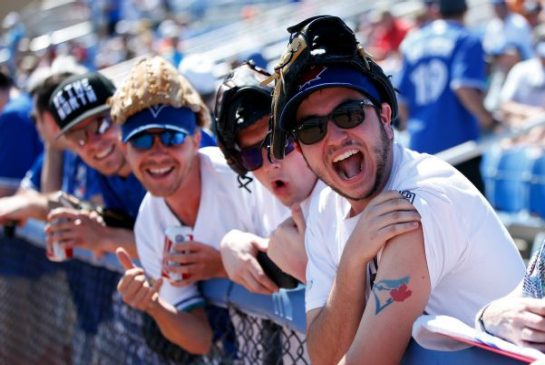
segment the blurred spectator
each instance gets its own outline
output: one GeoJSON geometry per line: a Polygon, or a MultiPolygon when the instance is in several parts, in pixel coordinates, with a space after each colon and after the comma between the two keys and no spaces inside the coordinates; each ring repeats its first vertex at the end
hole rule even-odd
{"type": "Polygon", "coordinates": [[[158,30],[159,36],[160,36],[157,48],[157,53],[165,59],[175,66],[179,65],[184,56],[182,49],[182,41],[181,36],[182,30],[178,24],[172,19],[166,19],[159,25],[158,30]]]}
{"type": "Polygon", "coordinates": [[[42,151],[43,147],[31,118],[32,103],[29,95],[15,88],[12,80],[6,71],[0,70],[0,197],[13,194],[17,189],[21,180],[25,175],[42,151]]]}
{"type": "Polygon", "coordinates": [[[488,111],[495,112],[499,109],[500,103],[500,93],[506,79],[507,75],[513,66],[521,60],[520,54],[516,45],[512,44],[503,44],[500,48],[490,53],[488,57],[489,67],[489,78],[488,87],[484,103],[488,111]]]}
{"type": "Polygon", "coordinates": [[[532,48],[532,35],[530,26],[525,18],[521,15],[510,10],[505,0],[489,0],[493,8],[495,17],[487,22],[483,38],[483,45],[486,52],[489,53],[498,48],[498,43],[508,43],[517,45],[523,59],[527,59],[531,57],[533,53],[532,48]]]}
{"type": "Polygon", "coordinates": [[[185,56],[178,66],[179,71],[191,84],[199,94],[209,109],[213,111],[214,103],[214,99],[216,88],[216,78],[214,74],[214,63],[210,58],[202,54],[190,54],[185,56]]]}
{"type": "Polygon", "coordinates": [[[396,17],[388,10],[384,8],[373,11],[371,16],[371,20],[373,24],[373,31],[371,35],[371,40],[368,44],[368,50],[375,60],[380,61],[390,57],[397,57],[399,46],[413,25],[401,18],[396,17]]]}
{"type": "Polygon", "coordinates": [[[543,21],[542,17],[542,13],[543,7],[539,0],[526,0],[523,5],[521,14],[525,17],[529,24],[532,29],[536,28],[543,21]]]}
{"type": "Polygon", "coordinates": [[[522,123],[528,118],[538,115],[545,111],[545,26],[540,26],[536,31],[536,36],[537,42],[535,46],[535,55],[531,59],[519,62],[510,71],[502,88],[500,96],[500,107],[505,119],[514,124],[522,123]]]}
{"type": "MultiPolygon", "coordinates": [[[[468,141],[480,139],[480,129],[492,129],[495,125],[494,117],[484,108],[485,67],[483,50],[479,38],[468,31],[464,26],[464,17],[467,10],[466,0],[440,0],[439,9],[442,19],[437,20],[410,34],[402,46],[403,64],[399,77],[398,84],[400,98],[400,115],[402,126],[405,122],[410,136],[409,147],[417,151],[434,154],[468,141]]],[[[455,166],[460,171],[481,191],[485,191],[480,173],[480,156],[455,166]]]]}

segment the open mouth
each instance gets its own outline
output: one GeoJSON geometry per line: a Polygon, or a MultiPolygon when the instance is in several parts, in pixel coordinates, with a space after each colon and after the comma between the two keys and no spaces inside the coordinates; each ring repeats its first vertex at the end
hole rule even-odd
{"type": "Polygon", "coordinates": [[[167,166],[169,167],[155,168],[150,168],[146,169],[147,173],[151,175],[153,177],[163,177],[167,175],[174,170],[174,167],[172,166],[167,166]]]}
{"type": "Polygon", "coordinates": [[[361,152],[355,149],[351,149],[336,157],[333,161],[333,166],[338,175],[344,180],[349,180],[353,178],[357,175],[362,171],[363,156],[361,152]]]}
{"type": "Polygon", "coordinates": [[[286,184],[284,181],[280,180],[277,180],[273,181],[273,187],[274,189],[278,189],[283,187],[287,185],[286,184]]]}
{"type": "Polygon", "coordinates": [[[113,151],[115,147],[113,146],[115,145],[112,145],[108,148],[103,150],[95,155],[94,158],[97,160],[102,160],[109,156],[113,151]]]}

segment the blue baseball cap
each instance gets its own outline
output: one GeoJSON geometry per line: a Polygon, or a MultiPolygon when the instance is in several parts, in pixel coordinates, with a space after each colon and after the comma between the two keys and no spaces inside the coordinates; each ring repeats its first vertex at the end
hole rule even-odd
{"type": "Polygon", "coordinates": [[[304,98],[313,92],[324,88],[337,87],[344,87],[356,90],[366,95],[371,101],[377,105],[381,103],[382,99],[378,90],[370,78],[358,70],[344,65],[318,65],[312,67],[302,74],[297,93],[287,102],[285,107],[280,116],[280,127],[286,130],[290,130],[290,124],[294,122],[294,115],[297,109],[304,98]]]}
{"type": "Polygon", "coordinates": [[[184,133],[187,135],[193,135],[196,129],[197,115],[190,108],[184,107],[178,108],[163,104],[158,104],[145,109],[129,117],[121,126],[122,143],[126,143],[134,136],[141,132],[151,129],[162,129],[175,131],[184,133]]]}

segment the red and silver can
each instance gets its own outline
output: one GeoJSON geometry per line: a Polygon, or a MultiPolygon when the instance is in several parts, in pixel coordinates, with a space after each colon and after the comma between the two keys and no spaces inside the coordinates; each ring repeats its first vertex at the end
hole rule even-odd
{"type": "Polygon", "coordinates": [[[172,271],[169,269],[180,264],[166,259],[168,254],[183,252],[176,250],[176,245],[193,240],[192,228],[184,226],[170,226],[165,229],[165,241],[163,254],[162,271],[162,276],[174,282],[190,278],[190,274],[180,274],[172,271]]]}
{"type": "MultiPolygon", "coordinates": [[[[73,247],[65,247],[61,246],[59,242],[53,241],[54,242],[47,243],[47,247],[46,252],[47,258],[52,261],[59,262],[65,261],[71,259],[73,256],[73,247]]],[[[67,221],[64,219],[58,219],[53,221],[52,220],[52,224],[59,224],[67,221]]]]}

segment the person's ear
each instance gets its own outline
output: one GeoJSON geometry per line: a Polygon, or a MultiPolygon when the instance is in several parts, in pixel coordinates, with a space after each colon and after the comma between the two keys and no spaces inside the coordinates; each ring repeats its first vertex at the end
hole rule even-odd
{"type": "Polygon", "coordinates": [[[391,106],[387,103],[383,102],[379,111],[380,120],[383,128],[384,128],[389,138],[393,139],[394,138],[394,134],[391,122],[392,112],[391,106]]]}
{"type": "Polygon", "coordinates": [[[191,138],[194,142],[195,144],[195,148],[197,151],[200,147],[201,140],[202,138],[202,134],[201,129],[197,129],[194,134],[191,138]]]}

